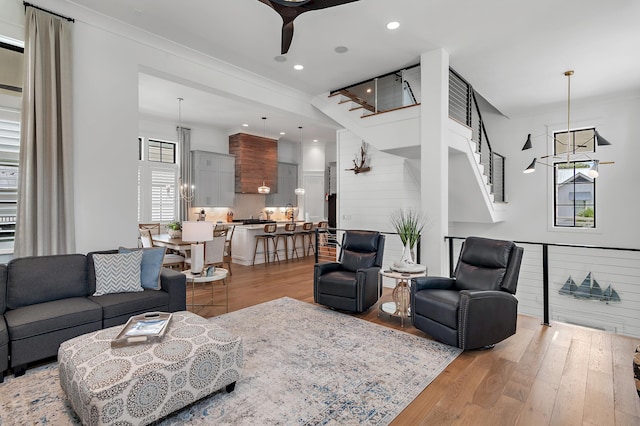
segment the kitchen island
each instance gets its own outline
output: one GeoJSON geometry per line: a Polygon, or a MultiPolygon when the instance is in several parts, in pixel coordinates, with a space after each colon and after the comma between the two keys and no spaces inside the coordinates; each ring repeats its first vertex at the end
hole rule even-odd
{"type": "MultiPolygon", "coordinates": [[[[253,224],[251,225],[236,225],[232,242],[232,259],[233,263],[249,266],[253,263],[254,250],[256,243],[256,235],[264,234],[264,224],[253,224]]],[[[256,256],[255,264],[260,264],[264,263],[264,256],[262,244],[259,243],[256,256]]],[[[297,236],[296,243],[297,252],[300,257],[304,257],[303,242],[302,236],[297,236]]],[[[281,238],[278,243],[278,255],[281,261],[285,261],[285,249],[284,242],[281,238]]],[[[277,222],[277,234],[283,234],[285,231],[285,224],[291,222],[277,222]]],[[[296,232],[302,231],[303,221],[296,221],[296,232]]],[[[288,258],[292,259],[292,247],[289,247],[288,258]]],[[[308,239],[305,239],[308,245],[308,239]]]]}

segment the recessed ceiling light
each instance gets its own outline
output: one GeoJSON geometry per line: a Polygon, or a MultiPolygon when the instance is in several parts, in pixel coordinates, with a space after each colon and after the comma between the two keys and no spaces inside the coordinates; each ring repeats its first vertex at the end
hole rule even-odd
{"type": "Polygon", "coordinates": [[[366,91],[367,93],[371,93],[372,89],[370,88],[369,87],[366,91]]]}
{"type": "Polygon", "coordinates": [[[287,133],[283,132],[280,132],[280,135],[284,135],[287,133]]]}
{"type": "Polygon", "coordinates": [[[241,125],[244,127],[248,127],[249,125],[245,123],[241,125]]]}
{"type": "Polygon", "coordinates": [[[299,64],[295,65],[294,64],[294,69],[296,70],[300,70],[304,69],[304,66],[299,64]]]}
{"type": "Polygon", "coordinates": [[[349,49],[345,46],[338,46],[333,50],[337,53],[344,53],[348,51],[349,49]]]}
{"type": "Polygon", "coordinates": [[[392,21],[392,22],[387,23],[386,28],[390,30],[394,30],[400,27],[400,23],[396,21],[392,21]]]}
{"type": "Polygon", "coordinates": [[[286,57],[282,55],[277,55],[279,56],[275,56],[274,59],[277,62],[286,62],[287,60],[287,58],[286,57]]]}
{"type": "Polygon", "coordinates": [[[318,139],[313,139],[313,142],[318,142],[318,139]]]}

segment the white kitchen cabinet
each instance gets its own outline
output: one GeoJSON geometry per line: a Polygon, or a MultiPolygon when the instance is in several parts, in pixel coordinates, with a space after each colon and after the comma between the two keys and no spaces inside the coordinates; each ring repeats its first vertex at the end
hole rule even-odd
{"type": "Polygon", "coordinates": [[[277,192],[268,194],[265,201],[266,206],[273,207],[284,207],[288,204],[292,204],[293,206],[297,206],[297,196],[294,192],[298,185],[298,165],[289,163],[278,162],[278,188],[277,192]]]}
{"type": "Polygon", "coordinates": [[[193,207],[229,207],[233,206],[235,194],[235,157],[229,155],[196,150],[191,152],[192,158],[192,179],[195,186],[195,194],[194,199],[191,203],[193,207]]]}

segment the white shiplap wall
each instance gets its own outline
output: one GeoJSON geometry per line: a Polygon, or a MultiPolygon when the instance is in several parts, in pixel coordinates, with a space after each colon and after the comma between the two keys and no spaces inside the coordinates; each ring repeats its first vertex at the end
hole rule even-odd
{"type": "MultiPolygon", "coordinates": [[[[383,232],[393,232],[390,220],[391,215],[400,208],[420,208],[420,194],[417,183],[406,158],[381,152],[369,144],[368,149],[370,172],[357,174],[352,171],[344,170],[353,167],[353,156],[359,152],[362,140],[348,130],[338,131],[337,139],[338,149],[337,167],[338,183],[338,209],[337,228],[344,229],[376,230],[383,232]]],[[[387,234],[385,242],[384,264],[385,268],[393,262],[401,258],[403,249],[399,236],[387,234]]],[[[385,281],[384,286],[391,286],[396,283],[385,281]]]]}

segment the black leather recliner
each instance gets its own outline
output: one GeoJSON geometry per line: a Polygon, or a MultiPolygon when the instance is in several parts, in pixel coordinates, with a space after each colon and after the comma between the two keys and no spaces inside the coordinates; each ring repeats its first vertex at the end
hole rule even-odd
{"type": "Polygon", "coordinates": [[[314,268],[314,302],[340,310],[360,313],[365,311],[375,303],[381,295],[378,281],[378,273],[382,265],[383,259],[385,237],[378,232],[372,231],[349,231],[344,232],[342,240],[339,262],[316,264],[314,268]]]}
{"type": "Polygon", "coordinates": [[[517,300],[514,295],[516,290],[523,250],[512,242],[475,237],[469,237],[464,242],[455,272],[454,278],[434,277],[413,278],[411,289],[411,316],[413,325],[441,342],[467,350],[491,346],[515,334],[517,318],[517,300]]]}

